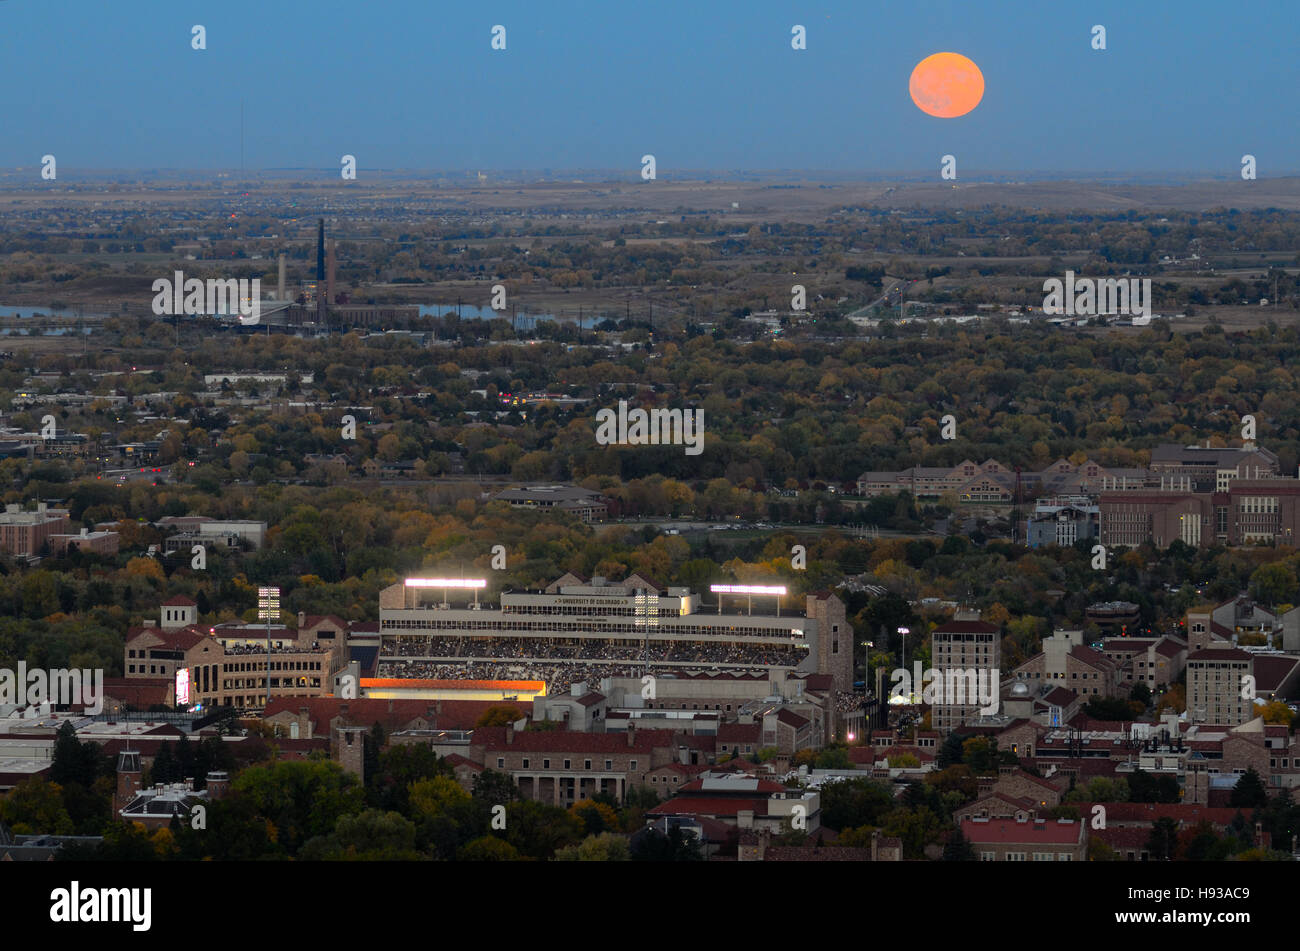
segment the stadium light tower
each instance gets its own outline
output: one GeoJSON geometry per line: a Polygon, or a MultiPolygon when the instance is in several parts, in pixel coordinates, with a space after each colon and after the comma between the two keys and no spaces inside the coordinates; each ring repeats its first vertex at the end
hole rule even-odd
{"type": "MultiPolygon", "coordinates": [[[[755,595],[776,597],[776,616],[779,618],[780,598],[787,593],[787,588],[783,586],[729,585],[710,585],[710,591],[719,594],[745,594],[748,598],[748,613],[752,616],[752,597],[755,595]]],[[[718,613],[721,614],[722,600],[720,596],[718,603],[718,613]]]]}
{"type": "Polygon", "coordinates": [[[649,638],[652,629],[657,629],[659,617],[659,601],[658,594],[639,587],[636,591],[634,615],[636,625],[642,627],[644,631],[643,640],[643,674],[647,674],[649,666],[649,638]]]}
{"type": "Polygon", "coordinates": [[[427,588],[440,589],[442,593],[442,603],[447,604],[447,590],[452,589],[469,589],[474,591],[474,605],[478,604],[478,590],[486,587],[487,581],[483,578],[474,579],[436,578],[405,578],[405,586],[409,588],[427,588]]]}
{"type": "Polygon", "coordinates": [[[280,606],[279,598],[281,590],[277,587],[260,587],[259,592],[259,604],[258,618],[266,620],[267,630],[266,694],[268,709],[271,699],[271,621],[273,617],[278,619],[280,606]]]}

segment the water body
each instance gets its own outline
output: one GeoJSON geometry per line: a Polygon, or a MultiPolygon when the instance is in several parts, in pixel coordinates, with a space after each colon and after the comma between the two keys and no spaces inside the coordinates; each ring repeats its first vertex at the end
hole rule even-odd
{"type": "MultiPolygon", "coordinates": [[[[531,327],[541,321],[551,321],[563,324],[580,324],[577,313],[532,313],[516,312],[515,319],[531,327]]],[[[464,319],[480,319],[487,320],[502,319],[511,320],[510,310],[499,312],[491,308],[465,304],[460,306],[460,316],[464,319]]],[[[444,316],[448,314],[456,314],[458,308],[454,305],[419,305],[419,316],[444,316]]],[[[608,315],[583,313],[579,329],[590,329],[597,323],[606,319],[608,315]]]]}
{"type": "Polygon", "coordinates": [[[74,320],[79,318],[99,320],[107,319],[108,315],[83,311],[80,315],[74,310],[52,310],[48,307],[30,306],[13,306],[0,304],[0,318],[30,318],[34,316],[74,320]]]}

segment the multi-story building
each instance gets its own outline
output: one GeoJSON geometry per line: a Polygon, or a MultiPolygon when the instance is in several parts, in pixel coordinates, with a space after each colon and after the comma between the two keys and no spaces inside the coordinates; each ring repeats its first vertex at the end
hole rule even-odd
{"type": "Polygon", "coordinates": [[[1042,641],[1043,650],[1015,669],[1013,675],[1024,680],[1032,687],[1044,683],[1065,687],[1087,698],[1094,696],[1112,697],[1118,695],[1121,682],[1120,666],[1105,654],[1083,644],[1083,631],[1057,631],[1042,641]]]}
{"type": "Polygon", "coordinates": [[[71,551],[77,551],[105,556],[117,554],[119,547],[119,533],[112,531],[90,531],[84,528],[77,534],[53,534],[49,536],[49,543],[53,554],[61,554],[71,551]]]}
{"type": "MultiPolygon", "coordinates": [[[[959,611],[954,619],[936,628],[931,635],[931,666],[945,676],[945,683],[955,682],[948,672],[960,672],[968,685],[973,671],[975,684],[991,684],[995,697],[1000,686],[1001,635],[999,627],[978,620],[978,613],[959,611]]],[[[982,716],[978,697],[971,697],[967,688],[963,703],[954,703],[944,690],[943,702],[934,704],[931,711],[933,729],[945,735],[956,727],[976,721],[982,716]]]]}
{"type": "Polygon", "coordinates": [[[1021,499],[1050,495],[1071,496],[1092,496],[1109,484],[1139,487],[1150,482],[1150,473],[1144,469],[1105,467],[1089,459],[1077,465],[1062,459],[1040,471],[1016,472],[1015,468],[991,459],[979,465],[967,459],[953,467],[914,467],[897,471],[874,471],[861,473],[857,481],[858,494],[870,497],[907,491],[917,497],[937,497],[952,492],[963,502],[1008,503],[1016,500],[1017,478],[1021,499]]]}
{"type": "Polygon", "coordinates": [[[1253,675],[1253,657],[1241,649],[1222,647],[1207,647],[1192,652],[1187,659],[1187,711],[1193,722],[1233,726],[1245,723],[1255,718],[1253,689],[1245,689],[1249,683],[1245,678],[1253,675]]]}
{"type": "Polygon", "coordinates": [[[1088,605],[1085,610],[1085,620],[1104,630],[1127,632],[1131,629],[1135,629],[1141,617],[1139,605],[1132,602],[1114,601],[1112,602],[1099,602],[1088,605]]]}
{"type": "Polygon", "coordinates": [[[507,489],[494,496],[495,500],[507,501],[513,507],[534,508],[566,512],[575,516],[585,523],[603,521],[607,514],[607,506],[598,493],[576,486],[554,485],[513,488],[507,489]]]}
{"type": "Polygon", "coordinates": [[[347,626],[336,618],[319,618],[314,625],[293,630],[282,625],[251,625],[228,623],[202,630],[194,624],[197,610],[188,599],[174,598],[163,604],[161,625],[151,620],[127,632],[124,667],[127,678],[167,678],[176,684],[178,704],[226,705],[244,708],[260,708],[266,705],[268,670],[272,697],[309,697],[330,694],[332,675],[346,664],[346,638],[337,632],[347,626]]]}
{"type": "Polygon", "coordinates": [[[1294,545],[1300,536],[1300,480],[1285,478],[1235,478],[1225,480],[1223,489],[1199,492],[1184,487],[1191,483],[1190,475],[1175,486],[1134,491],[1105,492],[1099,499],[1102,545],[1134,547],[1149,542],[1165,548],[1178,539],[1193,547],[1220,545],[1294,545]]]}
{"type": "Polygon", "coordinates": [[[969,818],[961,822],[960,830],[973,849],[979,861],[1085,861],[1087,856],[1087,828],[1084,820],[1054,819],[1018,818],[969,818]]]}
{"type": "Polygon", "coordinates": [[[466,757],[486,768],[509,774],[525,798],[541,800],[565,807],[600,793],[611,795],[620,803],[631,786],[646,785],[647,773],[674,761],[680,735],[666,730],[630,730],[625,734],[600,734],[563,731],[517,731],[508,726],[475,729],[466,757]]]}
{"type": "Polygon", "coordinates": [[[734,773],[707,772],[680,787],[674,797],[650,809],[647,815],[655,817],[685,817],[713,819],[745,830],[765,831],[778,834],[793,827],[812,834],[820,828],[820,792],[815,789],[788,788],[773,780],[734,773]]]}
{"type": "Polygon", "coordinates": [[[1150,467],[1152,473],[1184,485],[1192,491],[1202,493],[1226,490],[1230,482],[1236,479],[1258,479],[1276,476],[1279,472],[1277,456],[1269,450],[1258,448],[1252,440],[1239,447],[1216,448],[1195,446],[1162,445],[1152,449],[1150,467]]]}
{"type": "Polygon", "coordinates": [[[1144,683],[1156,694],[1177,681],[1186,663],[1188,645],[1179,639],[1166,635],[1156,637],[1111,637],[1103,642],[1102,653],[1118,666],[1120,678],[1119,687],[1122,694],[1131,691],[1133,685],[1139,682],[1144,683]]]}
{"type": "Polygon", "coordinates": [[[715,672],[769,675],[783,671],[830,675],[830,688],[847,692],[852,688],[852,633],[842,602],[833,594],[823,591],[806,596],[803,614],[785,613],[776,594],[728,593],[732,600],[725,614],[721,598],[713,610],[706,610],[699,596],[686,587],[664,587],[637,573],[619,582],[565,575],[539,591],[501,592],[498,604],[465,604],[459,607],[438,599],[438,580],[409,578],[380,592],[380,677],[498,679],[527,677],[547,680],[551,693],[568,692],[575,681],[594,683],[605,677],[640,676],[651,696],[655,677],[715,672]]]}
{"type": "Polygon", "coordinates": [[[51,509],[44,503],[39,503],[35,511],[23,511],[18,504],[6,504],[4,513],[0,515],[0,553],[17,556],[32,556],[46,554],[50,549],[51,536],[67,533],[70,525],[69,512],[63,509],[51,509]]]}
{"type": "Polygon", "coordinates": [[[1026,540],[1029,548],[1039,548],[1053,545],[1064,548],[1072,546],[1078,541],[1089,541],[1097,537],[1099,532],[1099,507],[1091,503],[1085,498],[1043,500],[1037,503],[1033,513],[1026,521],[1026,540]]]}

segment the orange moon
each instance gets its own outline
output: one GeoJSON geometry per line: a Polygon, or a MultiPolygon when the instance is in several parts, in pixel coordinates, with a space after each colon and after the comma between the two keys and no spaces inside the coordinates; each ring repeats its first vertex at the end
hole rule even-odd
{"type": "Polygon", "coordinates": [[[954,118],[968,114],[981,102],[985,87],[983,75],[976,64],[970,59],[960,54],[940,51],[924,59],[914,68],[909,81],[909,92],[916,106],[929,115],[941,118],[954,118]]]}

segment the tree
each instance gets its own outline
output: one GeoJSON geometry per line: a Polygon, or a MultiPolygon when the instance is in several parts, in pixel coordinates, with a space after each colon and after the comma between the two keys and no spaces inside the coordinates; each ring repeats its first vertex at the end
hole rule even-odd
{"type": "Polygon", "coordinates": [[[521,857],[518,851],[509,843],[494,836],[489,835],[480,837],[469,842],[461,849],[457,857],[462,861],[518,861],[521,857]]]}
{"type": "Polygon", "coordinates": [[[936,756],[936,769],[943,770],[963,762],[964,758],[963,737],[955,732],[950,732],[945,738],[936,756]]]}
{"type": "Polygon", "coordinates": [[[973,847],[958,827],[953,832],[945,845],[942,857],[942,861],[976,861],[976,855],[973,847]]]}
{"type": "Polygon", "coordinates": [[[370,809],[355,815],[343,815],[338,818],[334,832],[330,835],[311,839],[303,845],[298,857],[302,860],[416,860],[421,857],[415,847],[416,825],[397,813],[370,809]]]}
{"type": "Polygon", "coordinates": [[[1172,861],[1178,846],[1178,822],[1171,817],[1162,817],[1152,822],[1152,829],[1147,841],[1146,847],[1152,859],[1158,861],[1172,861]]]}
{"type": "Polygon", "coordinates": [[[0,818],[17,834],[72,834],[74,830],[73,822],[63,804],[63,787],[38,775],[18,783],[0,802],[0,818]]]}
{"type": "Polygon", "coordinates": [[[1233,808],[1249,809],[1262,808],[1268,804],[1268,798],[1266,788],[1259,774],[1252,767],[1247,769],[1245,773],[1240,775],[1230,794],[1228,805],[1233,808]]]}
{"type": "Polygon", "coordinates": [[[892,793],[887,784],[866,777],[836,780],[824,784],[821,789],[822,820],[825,825],[836,830],[865,825],[880,825],[883,817],[894,805],[892,793]]]}
{"type": "Polygon", "coordinates": [[[1089,861],[1118,861],[1119,857],[1107,842],[1095,836],[1089,836],[1088,857],[1089,861]]]}
{"type": "Polygon", "coordinates": [[[618,815],[615,810],[608,805],[594,800],[583,800],[570,807],[570,813],[582,823],[586,834],[592,836],[608,831],[616,831],[619,827],[618,815]]]}
{"type": "Polygon", "coordinates": [[[273,824],[281,846],[292,855],[308,839],[333,833],[340,815],[360,813],[364,805],[364,793],[355,776],[345,771],[336,763],[328,761],[280,761],[245,769],[232,781],[232,792],[249,800],[258,814],[273,824]]]}
{"type": "Polygon", "coordinates": [[[673,826],[666,835],[655,827],[646,827],[632,836],[631,843],[631,858],[635,861],[652,861],[656,862],[677,861],[704,861],[702,845],[693,831],[684,830],[679,826],[673,826]]]}
{"type": "Polygon", "coordinates": [[[595,835],[590,835],[577,845],[564,847],[556,851],[555,857],[556,861],[629,861],[632,857],[627,837],[606,832],[595,835]]]}
{"type": "Polygon", "coordinates": [[[491,804],[505,804],[521,798],[521,793],[508,773],[499,772],[491,769],[484,769],[473,779],[472,792],[473,798],[491,804]]]}
{"type": "Polygon", "coordinates": [[[522,719],[523,715],[518,708],[508,705],[495,705],[488,708],[478,719],[475,724],[476,728],[509,726],[522,719]]]}
{"type": "Polygon", "coordinates": [[[1284,701],[1274,700],[1266,704],[1261,711],[1265,723],[1291,725],[1295,717],[1294,713],[1284,701]]]}
{"type": "Polygon", "coordinates": [[[1103,697],[1091,697],[1085,705],[1085,713],[1090,718],[1099,720],[1116,721],[1130,721],[1136,719],[1136,714],[1129,702],[1119,698],[1103,697]]]}

